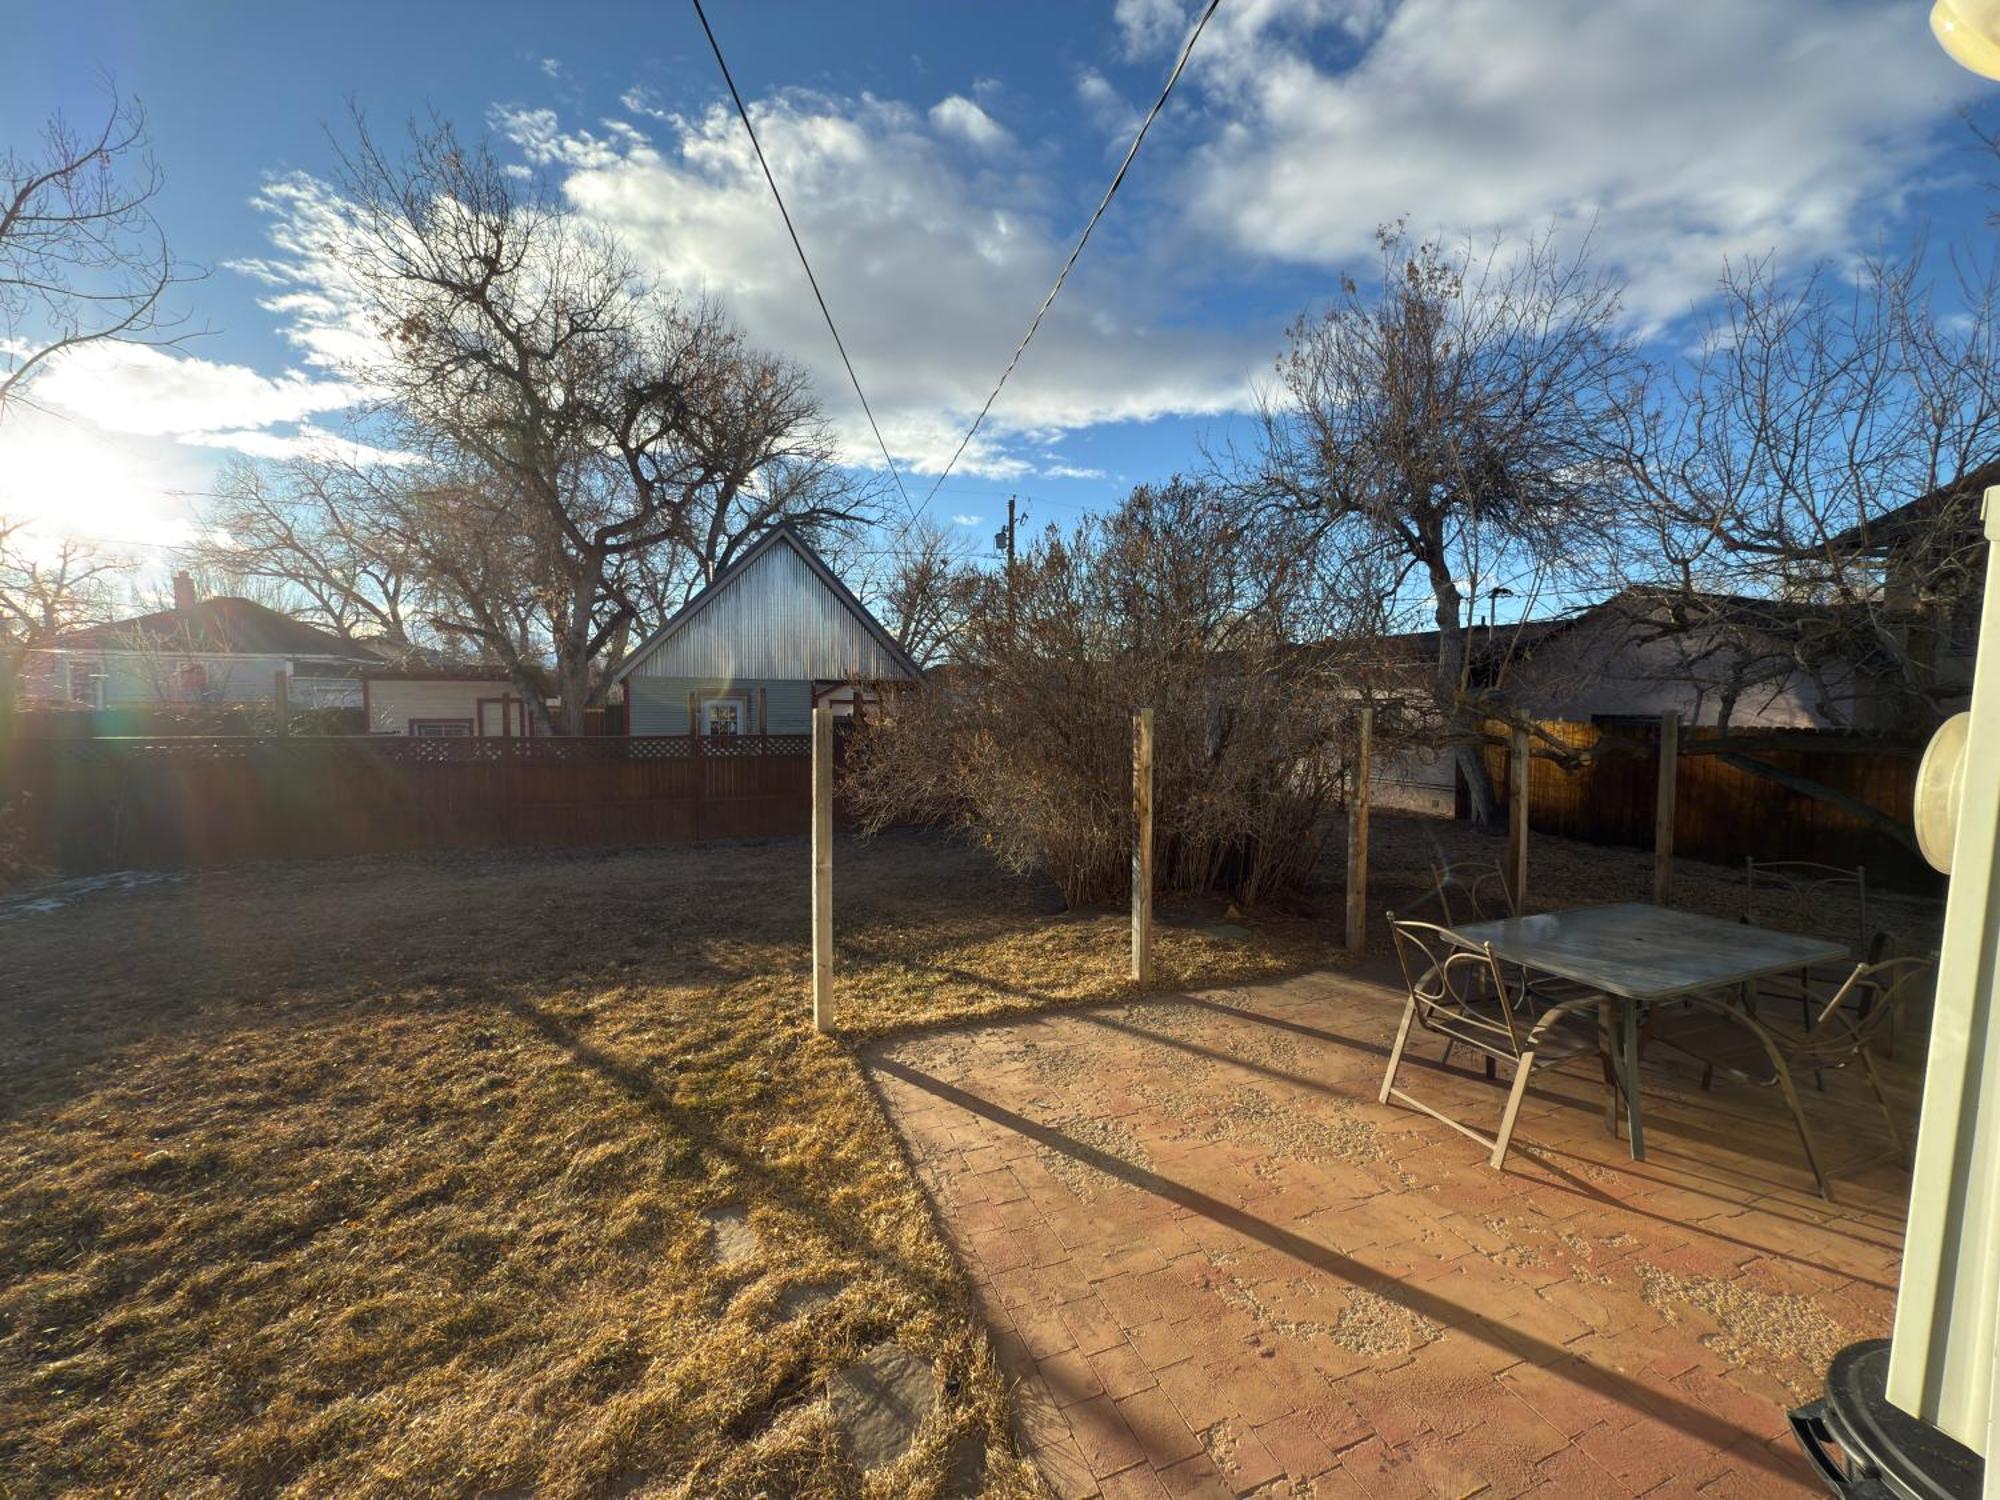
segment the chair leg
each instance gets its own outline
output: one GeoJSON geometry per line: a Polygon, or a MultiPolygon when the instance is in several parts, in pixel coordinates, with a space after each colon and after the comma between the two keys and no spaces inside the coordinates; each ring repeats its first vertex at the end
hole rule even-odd
{"type": "Polygon", "coordinates": [[[1878,1071],[1866,1048],[1860,1048],[1858,1054],[1862,1063],[1864,1074],[1882,1110],[1892,1143],[1899,1162],[1908,1164],[1909,1156],[1904,1137],[1883,1090],[1878,1071]]]}
{"type": "Polygon", "coordinates": [[[1455,1045],[1455,1040],[1447,1039],[1439,1060],[1439,1067],[1448,1067],[1450,1058],[1455,1045]]]}
{"type": "Polygon", "coordinates": [[[1788,1068],[1782,1058],[1773,1051],[1772,1060],[1776,1068],[1777,1081],[1794,1118],[1808,1165],[1815,1178],[1820,1196],[1826,1201],[1832,1202],[1830,1186],[1820,1162],[1813,1138],[1788,1068]]]}
{"type": "Polygon", "coordinates": [[[1385,1104],[1389,1102],[1391,1093],[1413,1023],[1416,1007],[1415,997],[1411,996],[1407,1002],[1389,1059],[1378,1097],[1379,1102],[1385,1104]]]}
{"type": "Polygon", "coordinates": [[[1489,1081],[1497,1078],[1496,1061],[1492,1055],[1488,1054],[1485,1058],[1485,1075],[1489,1081]]]}
{"type": "Polygon", "coordinates": [[[1497,1170],[1503,1167],[1536,1056],[1531,1050],[1521,1054],[1513,1080],[1502,1121],[1490,1160],[1490,1165],[1497,1170]]]}

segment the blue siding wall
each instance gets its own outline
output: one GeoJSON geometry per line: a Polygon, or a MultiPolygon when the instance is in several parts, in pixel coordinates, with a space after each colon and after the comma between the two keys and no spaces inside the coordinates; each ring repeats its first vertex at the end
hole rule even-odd
{"type": "Polygon", "coordinates": [[[703,697],[734,697],[743,699],[748,717],[746,731],[757,732],[757,690],[764,689],[769,734],[809,734],[812,684],[806,680],[659,678],[634,675],[625,680],[631,731],[633,735],[684,734],[688,733],[688,698],[691,691],[703,697]]]}

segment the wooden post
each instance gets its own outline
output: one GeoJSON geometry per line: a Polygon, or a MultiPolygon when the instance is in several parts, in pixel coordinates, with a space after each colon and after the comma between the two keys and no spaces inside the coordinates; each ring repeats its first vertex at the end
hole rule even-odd
{"type": "Polygon", "coordinates": [[[688,732],[690,739],[690,751],[692,756],[699,756],[701,749],[701,739],[699,713],[699,693],[691,689],[687,696],[688,722],[688,732]]]}
{"type": "Polygon", "coordinates": [[[1358,711],[1357,748],[1348,805],[1347,886],[1347,949],[1358,957],[1366,951],[1367,885],[1373,707],[1364,706],[1358,711]]]}
{"type": "Polygon", "coordinates": [[[1529,777],[1530,761],[1529,738],[1526,729],[1515,728],[1511,735],[1508,763],[1509,791],[1509,834],[1506,881],[1516,915],[1526,915],[1529,812],[1529,777]]]}
{"type": "Polygon", "coordinates": [[[1152,983],[1153,789],[1153,710],[1145,707],[1133,718],[1133,805],[1134,819],[1131,885],[1132,915],[1132,978],[1143,987],[1152,983]]]}
{"type": "Polygon", "coordinates": [[[820,707],[812,710],[812,927],[813,949],[812,972],[813,1019],[816,1031],[826,1031],[832,1023],[832,848],[833,716],[830,708],[820,707]]]}
{"type": "Polygon", "coordinates": [[[757,724],[760,755],[769,756],[768,741],[767,688],[761,685],[757,688],[757,724]]]}
{"type": "Polygon", "coordinates": [[[289,681],[287,672],[281,668],[275,672],[274,693],[275,714],[277,722],[277,733],[281,736],[289,736],[291,719],[289,699],[289,681]]]}
{"type": "Polygon", "coordinates": [[[1653,904],[1664,906],[1670,904],[1672,891],[1677,779],[1679,718],[1677,710],[1666,710],[1661,717],[1656,805],[1653,904]]]}

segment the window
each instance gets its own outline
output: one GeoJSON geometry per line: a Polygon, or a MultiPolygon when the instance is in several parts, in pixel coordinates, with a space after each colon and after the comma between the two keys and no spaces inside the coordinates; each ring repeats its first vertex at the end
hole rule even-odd
{"type": "Polygon", "coordinates": [[[702,704],[703,733],[712,738],[734,738],[744,732],[746,719],[743,701],[738,699],[709,699],[702,704]]]}
{"type": "Polygon", "coordinates": [[[67,695],[71,702],[95,706],[98,700],[98,688],[103,676],[99,662],[72,661],[66,663],[67,679],[67,695]]]}
{"type": "Polygon", "coordinates": [[[413,737],[472,737],[474,733],[474,722],[469,719],[410,719],[409,724],[409,734],[413,737]]]}

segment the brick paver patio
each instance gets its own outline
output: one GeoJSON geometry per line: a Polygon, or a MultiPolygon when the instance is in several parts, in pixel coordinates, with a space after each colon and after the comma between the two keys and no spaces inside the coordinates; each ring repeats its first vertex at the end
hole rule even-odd
{"type": "MultiPolygon", "coordinates": [[[[1505,1174],[1486,1168],[1483,1150],[1433,1120],[1374,1100],[1402,997],[1379,965],[1248,990],[1070,1011],[904,1039],[877,1049],[869,1063],[976,1289],[1015,1389],[1020,1438],[1061,1496],[1806,1496],[1817,1492],[1785,1429],[1785,1409],[1815,1392],[1833,1350],[1889,1330],[1907,1176],[1879,1158],[1886,1142],[1858,1081],[1836,1074],[1808,1100],[1836,1177],[1834,1206],[1817,1199],[1780,1100],[1752,1084],[1699,1093],[1692,1066],[1654,1048],[1646,1065],[1649,1161],[1635,1164],[1603,1128],[1601,1081],[1580,1069],[1536,1076],[1505,1174]]],[[[1504,1091],[1469,1068],[1437,1069],[1434,1041],[1402,1079],[1492,1128],[1504,1091]]]]}

